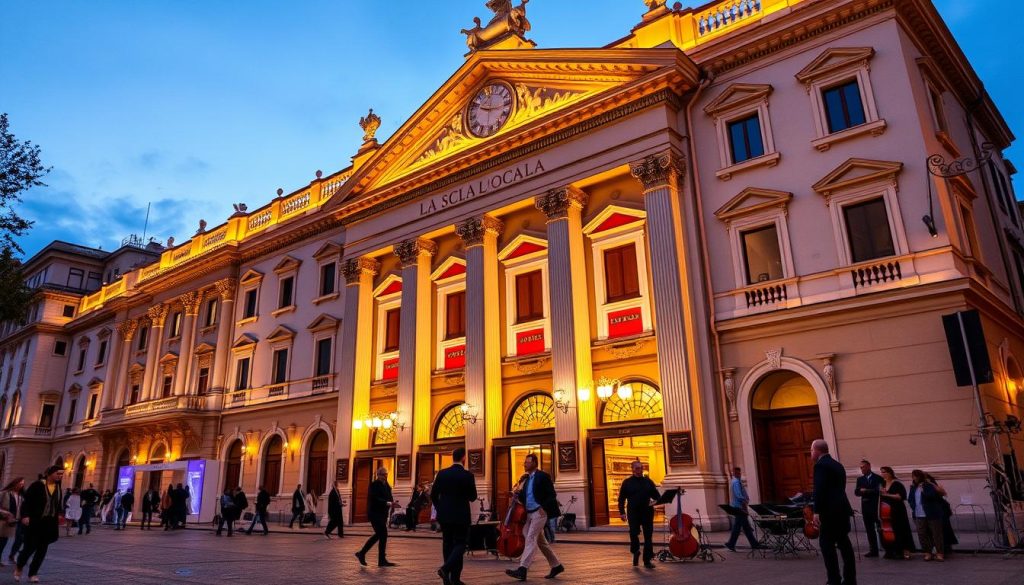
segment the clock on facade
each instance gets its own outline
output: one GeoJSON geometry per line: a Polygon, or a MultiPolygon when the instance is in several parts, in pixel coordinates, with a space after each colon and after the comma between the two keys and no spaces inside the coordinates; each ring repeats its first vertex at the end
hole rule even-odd
{"type": "Polygon", "coordinates": [[[485,85],[471,101],[468,107],[467,115],[469,131],[474,135],[482,138],[491,136],[503,126],[510,116],[513,105],[513,96],[511,88],[503,83],[496,82],[485,85]]]}

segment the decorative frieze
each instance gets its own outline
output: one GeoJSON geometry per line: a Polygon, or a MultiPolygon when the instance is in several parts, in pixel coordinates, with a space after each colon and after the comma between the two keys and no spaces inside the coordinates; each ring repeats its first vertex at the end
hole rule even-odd
{"type": "Polygon", "coordinates": [[[642,184],[645,193],[654,189],[666,187],[685,176],[684,160],[673,151],[667,150],[660,153],[650,155],[638,161],[629,163],[631,175],[642,184]]]}
{"type": "Polygon", "coordinates": [[[380,263],[372,258],[363,257],[353,258],[348,259],[343,262],[341,271],[347,285],[359,284],[360,278],[366,272],[372,276],[378,274],[380,267],[380,263]]]}
{"type": "Polygon", "coordinates": [[[583,191],[571,186],[567,186],[551,190],[536,199],[536,207],[545,213],[549,220],[561,219],[567,217],[568,211],[573,208],[580,210],[584,208],[587,202],[587,196],[583,191]]]}
{"type": "Polygon", "coordinates": [[[504,225],[501,221],[488,215],[482,215],[482,216],[470,218],[455,226],[455,232],[463,241],[467,248],[473,246],[482,245],[484,240],[485,236],[489,234],[495,236],[499,235],[503,232],[504,225]]]}
{"type": "Polygon", "coordinates": [[[425,254],[431,256],[437,253],[437,244],[429,240],[418,238],[414,238],[394,244],[394,254],[399,257],[402,267],[406,267],[415,265],[421,255],[425,254]]]}
{"type": "Polygon", "coordinates": [[[169,307],[164,304],[159,304],[149,308],[146,313],[151,323],[153,328],[162,328],[169,311],[169,307]]]}

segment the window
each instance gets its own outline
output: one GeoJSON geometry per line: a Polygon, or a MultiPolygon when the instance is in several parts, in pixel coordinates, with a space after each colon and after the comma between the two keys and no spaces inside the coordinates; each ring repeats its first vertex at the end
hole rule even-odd
{"type": "Polygon", "coordinates": [[[516,312],[517,324],[544,318],[543,296],[542,275],[540,269],[523,274],[517,275],[515,279],[516,299],[516,312]]]}
{"type": "Polygon", "coordinates": [[[100,343],[95,365],[99,366],[106,362],[105,361],[107,347],[107,340],[103,339],[100,343]]]}
{"type": "Polygon", "coordinates": [[[267,445],[264,459],[262,485],[270,494],[275,495],[280,492],[280,488],[283,448],[283,441],[279,435],[274,435],[267,445]]]}
{"type": "Polygon", "coordinates": [[[465,336],[465,308],[466,296],[465,291],[460,291],[447,295],[446,300],[446,339],[453,339],[465,336]]]}
{"type": "Polygon", "coordinates": [[[236,390],[243,390],[249,388],[249,380],[250,360],[249,356],[238,360],[236,368],[236,390]]]}
{"type": "Polygon", "coordinates": [[[256,316],[257,306],[257,289],[251,289],[245,292],[243,318],[248,319],[256,316]]]}
{"type": "Polygon", "coordinates": [[[88,290],[95,290],[99,288],[102,284],[102,275],[99,273],[90,271],[88,274],[88,279],[87,286],[88,290]]]}
{"type": "Polygon", "coordinates": [[[929,85],[928,89],[936,131],[943,132],[948,132],[947,124],[943,104],[941,93],[937,90],[929,85]]]}
{"type": "Polygon", "coordinates": [[[162,382],[162,398],[171,397],[173,390],[173,379],[171,375],[164,375],[162,382]]]}
{"type": "Polygon", "coordinates": [[[604,263],[606,294],[608,303],[640,297],[640,290],[637,267],[636,247],[632,242],[623,246],[609,249],[604,251],[604,263]]]}
{"type": "Polygon", "coordinates": [[[279,308],[289,307],[293,305],[294,277],[289,276],[280,280],[279,303],[279,308]]]}
{"type": "Polygon", "coordinates": [[[64,305],[62,312],[63,317],[69,318],[73,318],[75,314],[75,305],[64,305]]]}
{"type": "Polygon", "coordinates": [[[75,268],[71,268],[68,273],[67,284],[68,287],[76,289],[82,289],[84,277],[85,275],[83,270],[75,268]]]}
{"type": "Polygon", "coordinates": [[[55,340],[53,353],[56,355],[65,356],[67,352],[67,342],[62,340],[55,340]]]}
{"type": "Polygon", "coordinates": [[[336,263],[332,262],[327,264],[322,265],[320,271],[320,296],[326,296],[334,293],[336,285],[336,263]]]}
{"type": "Polygon", "coordinates": [[[204,317],[204,327],[209,327],[216,324],[217,320],[219,304],[217,299],[215,298],[209,300],[206,306],[206,309],[204,317]]]}
{"type": "Polygon", "coordinates": [[[770,225],[747,231],[741,233],[744,267],[747,285],[783,278],[784,274],[777,228],[774,223],[770,225]]]}
{"type": "Polygon", "coordinates": [[[759,117],[756,113],[745,118],[728,123],[728,129],[732,161],[733,165],[764,154],[764,148],[761,133],[759,117]]]}
{"type": "Polygon", "coordinates": [[[399,350],[400,330],[400,309],[396,308],[386,311],[385,316],[386,323],[385,328],[385,342],[384,351],[387,352],[399,350]]]}
{"type": "Polygon", "coordinates": [[[86,348],[81,348],[79,352],[78,360],[76,370],[79,372],[83,370],[86,357],[86,348]]]}
{"type": "Polygon", "coordinates": [[[196,393],[200,395],[205,394],[208,388],[210,369],[206,367],[200,368],[198,373],[197,382],[196,393]]]}
{"type": "Polygon", "coordinates": [[[96,417],[96,409],[99,395],[94,393],[90,396],[87,415],[87,419],[91,420],[96,417]]]}
{"type": "Polygon", "coordinates": [[[148,336],[148,327],[141,327],[139,331],[137,349],[139,351],[145,350],[148,336]]]}
{"type": "Polygon", "coordinates": [[[288,351],[287,347],[273,351],[273,361],[272,384],[281,384],[287,382],[288,351]]]}
{"type": "Polygon", "coordinates": [[[890,228],[884,198],[877,198],[843,207],[843,215],[846,225],[851,255],[851,262],[856,263],[883,257],[895,255],[895,249],[890,228]]]}
{"type": "Polygon", "coordinates": [[[68,414],[66,424],[72,424],[74,421],[77,408],[77,398],[73,398],[70,402],[68,414]]]}
{"type": "Polygon", "coordinates": [[[140,385],[136,383],[131,385],[131,391],[129,399],[129,404],[134,404],[138,402],[140,397],[140,385]]]}
{"type": "Polygon", "coordinates": [[[977,237],[973,215],[971,208],[967,205],[961,204],[960,208],[969,250],[967,251],[969,255],[980,260],[981,252],[977,237]]]}
{"type": "Polygon", "coordinates": [[[316,353],[315,376],[324,376],[329,374],[331,370],[332,344],[332,338],[328,337],[317,340],[316,353]]]}
{"type": "Polygon", "coordinates": [[[829,132],[834,133],[865,123],[865,116],[858,83],[854,78],[839,85],[822,90],[822,97],[825,108],[829,132]]]}
{"type": "Polygon", "coordinates": [[[179,311],[177,311],[172,314],[170,322],[169,333],[169,337],[173,338],[181,336],[181,327],[182,313],[179,311]]]}
{"type": "Polygon", "coordinates": [[[39,427],[47,429],[52,427],[55,409],[55,405],[51,403],[42,404],[42,409],[39,422],[39,427]]]}

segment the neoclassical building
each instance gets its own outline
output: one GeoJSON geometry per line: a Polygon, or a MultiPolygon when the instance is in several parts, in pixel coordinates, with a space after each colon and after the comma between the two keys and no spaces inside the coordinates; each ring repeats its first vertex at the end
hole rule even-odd
{"type": "Polygon", "coordinates": [[[113,254],[56,241],[25,264],[37,297],[29,316],[0,330],[0,465],[4,480],[60,461],[73,485],[144,487],[188,480],[197,492],[192,511],[208,517],[213,494],[226,485],[269,489],[282,510],[297,483],[322,494],[335,478],[343,484],[349,522],[366,521],[365,491],[376,466],[389,468],[399,500],[449,462],[452,447],[465,444],[486,508],[504,509],[525,453],[537,453],[582,527],[613,524],[618,485],[638,458],[659,485],[685,487],[684,507],[720,523],[729,466],[742,466],[754,501],[781,501],[810,487],[809,441],[823,436],[853,474],[862,456],[906,474],[917,466],[931,471],[958,498],[986,505],[987,462],[981,448],[968,442],[978,420],[971,391],[956,384],[940,317],[966,308],[980,311],[994,377],[981,387],[983,408],[997,421],[1020,413],[1024,352],[1024,232],[1009,178],[1016,170],[1001,154],[1014,138],[937,12],[928,0],[729,0],[686,9],[646,0],[620,39],[598,48],[543,48],[528,40],[525,7],[489,1],[494,18],[468,31],[466,61],[392,136],[380,143],[374,135],[381,121],[372,111],[360,121],[365,135],[349,167],[325,175],[254,210],[242,206],[224,222],[166,247],[129,242],[113,254]]]}

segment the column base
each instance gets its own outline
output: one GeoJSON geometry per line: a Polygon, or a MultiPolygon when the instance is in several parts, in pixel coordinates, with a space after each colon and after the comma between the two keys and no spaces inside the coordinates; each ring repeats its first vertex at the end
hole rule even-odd
{"type": "MultiPolygon", "coordinates": [[[[727,496],[728,478],[724,475],[695,470],[691,471],[671,472],[665,476],[660,487],[662,491],[682,487],[686,492],[681,499],[683,512],[692,516],[696,522],[711,530],[719,530],[728,529],[729,523],[728,516],[717,506],[730,503],[727,496]]],[[[665,508],[666,516],[671,517],[675,515],[677,510],[676,502],[674,501],[665,508]]]]}

